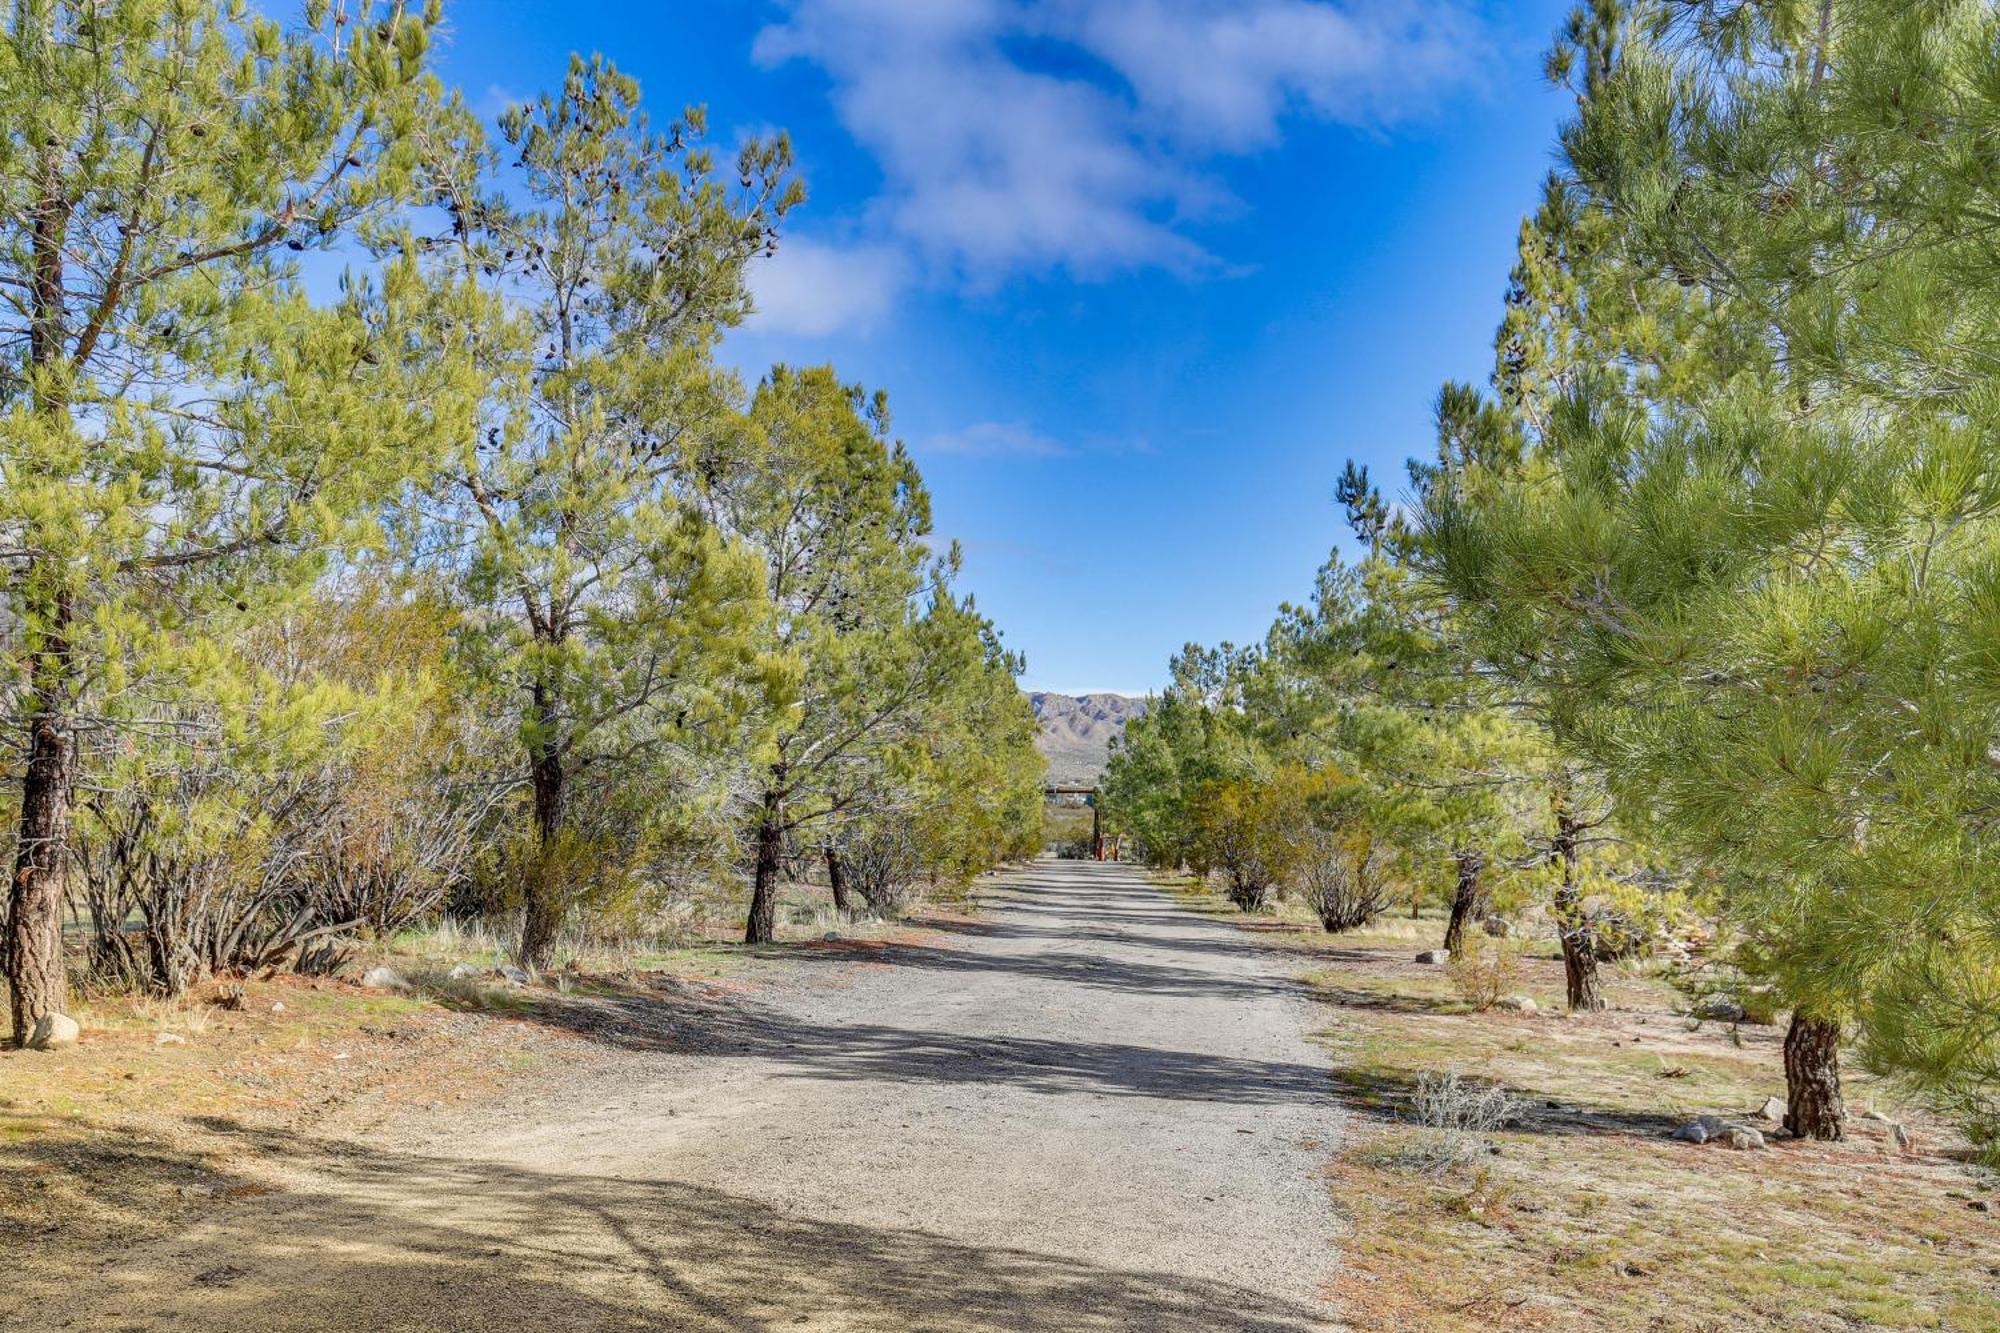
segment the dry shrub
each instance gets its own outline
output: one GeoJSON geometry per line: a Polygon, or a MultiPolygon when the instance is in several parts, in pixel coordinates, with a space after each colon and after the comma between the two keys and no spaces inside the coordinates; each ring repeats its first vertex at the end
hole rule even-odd
{"type": "Polygon", "coordinates": [[[1450,959],[1447,968],[1451,981],[1463,999],[1476,1011],[1483,1012],[1491,1009],[1507,994],[1517,988],[1519,973],[1517,947],[1507,940],[1483,937],[1473,932],[1466,932],[1462,951],[1450,959]]]}
{"type": "Polygon", "coordinates": [[[1421,1128],[1398,1153],[1398,1164],[1434,1176],[1442,1176],[1479,1157],[1485,1150],[1484,1137],[1502,1128],[1515,1114],[1513,1099],[1500,1086],[1463,1079],[1456,1070],[1421,1072],[1413,1094],[1413,1112],[1421,1128]]]}

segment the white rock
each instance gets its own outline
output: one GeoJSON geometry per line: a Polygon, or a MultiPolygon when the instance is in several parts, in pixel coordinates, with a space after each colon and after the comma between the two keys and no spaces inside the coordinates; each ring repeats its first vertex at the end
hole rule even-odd
{"type": "Polygon", "coordinates": [[[1436,948],[1419,953],[1415,958],[1416,962],[1422,964],[1443,964],[1449,962],[1450,956],[1450,951],[1442,948],[1436,948]]]}
{"type": "Polygon", "coordinates": [[[1734,1125],[1729,1127],[1726,1133],[1726,1139],[1730,1147],[1739,1150],[1758,1150],[1766,1147],[1765,1139],[1758,1130],[1746,1126],[1734,1125]]]}
{"type": "Polygon", "coordinates": [[[1531,1016],[1535,1015],[1539,1012],[1537,1003],[1532,997],[1525,995],[1511,995],[1498,1000],[1498,1007],[1531,1016]]]}
{"type": "Polygon", "coordinates": [[[453,966],[448,973],[447,978],[451,980],[459,980],[479,975],[480,970],[469,963],[460,963],[453,966]]]}
{"type": "Polygon", "coordinates": [[[270,1007],[270,1011],[275,1014],[286,1012],[286,1007],[282,1001],[273,1001],[270,1007]]]}
{"type": "Polygon", "coordinates": [[[361,978],[361,984],[368,988],[402,991],[409,989],[409,982],[393,969],[386,966],[376,966],[368,970],[361,978]]]}
{"type": "Polygon", "coordinates": [[[80,1025],[71,1017],[58,1013],[49,1013],[40,1017],[33,1026],[26,1044],[31,1050],[50,1051],[75,1046],[80,1036],[80,1025]]]}
{"type": "Polygon", "coordinates": [[[177,1045],[188,1045],[188,1039],[183,1035],[176,1033],[163,1031],[156,1034],[154,1040],[155,1045],[160,1046],[177,1045]]]}
{"type": "Polygon", "coordinates": [[[1760,1108],[1757,1114],[1762,1119],[1773,1122],[1782,1122],[1785,1117],[1787,1107],[1785,1101],[1775,1096],[1767,1098],[1760,1108]]]}
{"type": "Polygon", "coordinates": [[[494,969],[496,975],[508,981],[518,985],[528,985],[531,979],[526,971],[514,965],[506,964],[494,969]]]}

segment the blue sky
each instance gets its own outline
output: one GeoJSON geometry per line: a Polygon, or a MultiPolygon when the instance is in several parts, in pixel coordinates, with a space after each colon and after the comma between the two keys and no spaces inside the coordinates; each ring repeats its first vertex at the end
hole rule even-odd
{"type": "Polygon", "coordinates": [[[600,51],[640,79],[657,118],[701,102],[720,147],[778,127],[791,132],[811,196],[755,279],[761,312],[725,349],[750,381],[775,361],[836,364],[844,377],[888,390],[896,424],[930,482],[939,535],[964,544],[967,586],[1027,659],[1030,688],[1150,690],[1182,642],[1259,639],[1281,600],[1306,596],[1314,570],[1344,533],[1332,488],[1346,458],[1362,460],[1393,495],[1405,456],[1428,449],[1430,401],[1444,378],[1484,379],[1520,217],[1533,206],[1565,101],[1540,79],[1540,55],[1565,5],[1342,0],[458,0],[445,71],[485,111],[553,84],[570,51],[600,51]]]}

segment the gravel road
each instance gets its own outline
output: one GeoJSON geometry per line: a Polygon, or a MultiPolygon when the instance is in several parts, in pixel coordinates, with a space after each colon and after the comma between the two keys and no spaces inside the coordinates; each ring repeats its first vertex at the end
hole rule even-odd
{"type": "Polygon", "coordinates": [[[1340,1132],[1322,1054],[1307,1041],[1307,1004],[1278,961],[1229,925],[1181,912],[1128,866],[1047,861],[982,882],[980,914],[884,950],[824,943],[767,966],[750,992],[693,1006],[678,994],[627,1003],[596,1037],[611,1048],[559,1082],[422,1127],[270,1146],[293,1161],[285,1188],[233,1201],[191,1232],[127,1253],[41,1327],[224,1329],[1150,1330],[1305,1330],[1334,1326],[1318,1294],[1337,1262],[1323,1162],[1340,1132]]]}

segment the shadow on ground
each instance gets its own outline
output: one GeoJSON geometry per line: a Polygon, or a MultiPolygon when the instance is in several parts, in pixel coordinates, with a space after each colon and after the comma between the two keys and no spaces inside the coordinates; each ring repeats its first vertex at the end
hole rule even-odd
{"type": "MultiPolygon", "coordinates": [[[[1023,1249],[963,1244],[918,1230],[861,1226],[803,1218],[715,1189],[548,1170],[535,1171],[263,1134],[214,1122],[263,1163],[305,1166],[304,1183],[274,1192],[223,1176],[160,1145],[134,1145],[123,1172],[209,1178],[217,1202],[183,1234],[129,1251],[105,1271],[64,1268],[61,1236],[46,1236],[18,1258],[0,1305],[0,1329],[553,1329],[1149,1330],[1170,1333],[1225,1329],[1280,1333],[1324,1327],[1319,1315],[1248,1289],[1161,1273],[1114,1270],[1023,1249]]],[[[35,1165],[60,1172],[79,1150],[73,1143],[35,1165]]]]}

